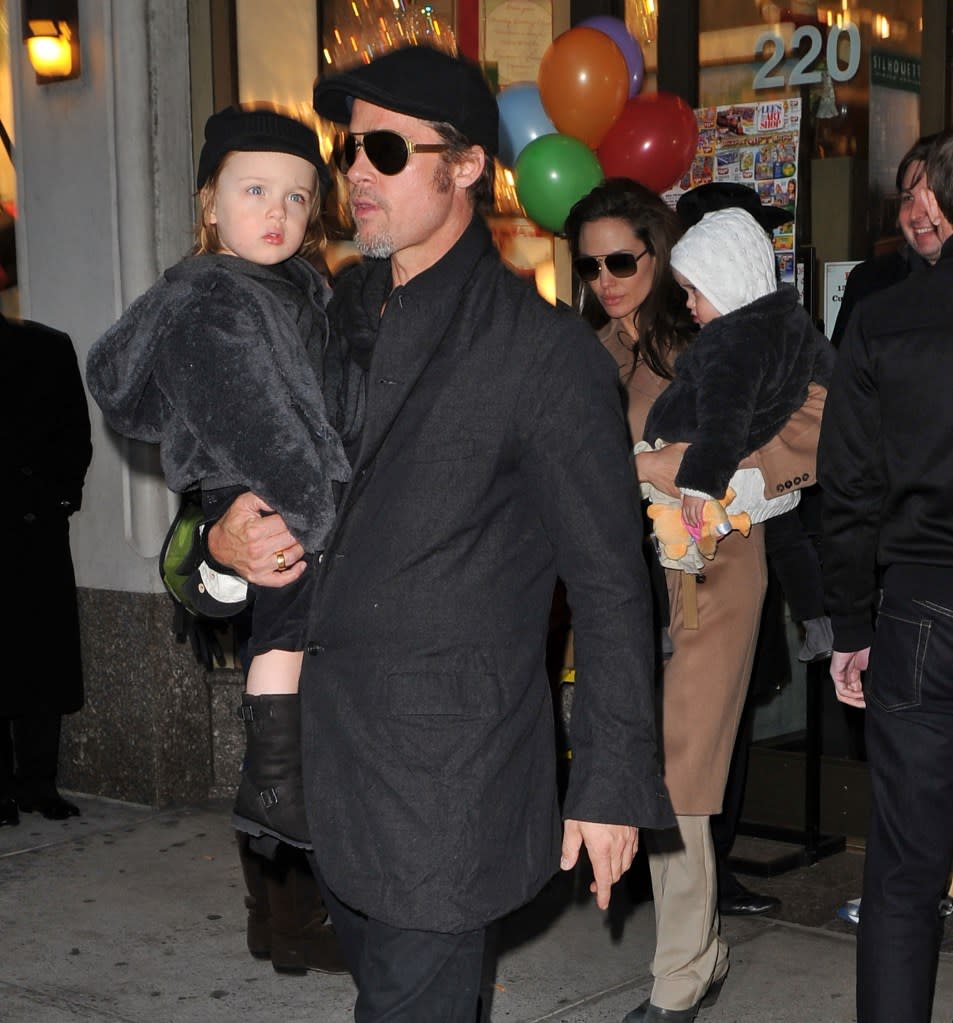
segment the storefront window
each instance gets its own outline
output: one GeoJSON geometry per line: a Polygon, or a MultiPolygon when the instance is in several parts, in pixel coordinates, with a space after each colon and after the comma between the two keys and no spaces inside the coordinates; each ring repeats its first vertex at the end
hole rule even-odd
{"type": "Polygon", "coordinates": [[[817,216],[800,218],[805,238],[817,248],[819,260],[850,260],[864,258],[877,248],[892,244],[896,236],[897,199],[894,178],[899,159],[919,135],[919,89],[922,24],[921,0],[879,0],[874,4],[843,0],[832,2],[801,0],[782,5],[766,0],[700,0],[699,93],[702,107],[800,96],[802,100],[802,174],[811,175],[812,194],[837,188],[843,192],[836,233],[825,232],[817,216]],[[822,166],[828,160],[839,161],[839,165],[822,166]]]}
{"type": "Polygon", "coordinates": [[[425,42],[451,51],[455,49],[454,25],[455,19],[455,0],[330,0],[326,0],[322,5],[321,69],[341,69],[371,58],[407,42],[425,42]]]}

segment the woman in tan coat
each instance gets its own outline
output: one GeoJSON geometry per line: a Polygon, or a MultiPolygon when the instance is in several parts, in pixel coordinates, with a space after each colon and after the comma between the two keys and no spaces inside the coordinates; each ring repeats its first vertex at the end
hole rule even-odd
{"type": "MultiPolygon", "coordinates": [[[[678,829],[645,833],[654,896],[657,930],[652,996],[627,1015],[622,1023],[691,1023],[703,1003],[712,1004],[728,971],[728,949],[718,930],[716,869],[709,817],[720,812],[734,742],[750,675],[767,581],[762,525],[754,525],[746,538],[735,531],[719,543],[716,557],[705,568],[703,585],[683,572],[666,568],[671,655],[664,664],[660,710],[665,779],[677,817],[678,829]]],[[[584,281],[583,307],[596,305],[609,319],[599,336],[618,363],[633,443],[641,440],[649,408],[671,381],[673,362],[694,336],[684,297],[671,272],[670,251],[682,232],[677,217],[656,194],[629,179],[610,179],[575,204],[565,225],[577,275],[584,281]]],[[[768,495],[813,482],[818,418],[807,409],[795,414],[777,437],[741,464],[761,469],[768,495]]],[[[677,498],[680,492],[674,481],[686,444],[676,444],[635,456],[638,478],[677,498]]],[[[823,405],[823,391],[813,387],[808,406],[823,405]]]]}

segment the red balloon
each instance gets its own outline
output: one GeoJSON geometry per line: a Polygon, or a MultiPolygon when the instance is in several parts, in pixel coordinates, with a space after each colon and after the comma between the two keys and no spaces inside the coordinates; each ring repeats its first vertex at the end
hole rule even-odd
{"type": "Polygon", "coordinates": [[[698,136],[697,122],[692,108],[681,98],[671,93],[660,92],[653,94],[640,94],[629,100],[597,149],[597,155],[607,177],[630,177],[658,193],[665,191],[674,185],[690,167],[695,155],[698,136]]]}

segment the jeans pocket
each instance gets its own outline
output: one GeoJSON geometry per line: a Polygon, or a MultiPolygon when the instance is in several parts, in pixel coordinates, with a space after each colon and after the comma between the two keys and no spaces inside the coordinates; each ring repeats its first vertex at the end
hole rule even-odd
{"type": "Polygon", "coordinates": [[[875,634],[864,684],[865,698],[873,701],[886,711],[896,711],[919,706],[924,665],[931,633],[930,619],[906,617],[886,610],[882,607],[877,618],[875,634]]]}
{"type": "Polygon", "coordinates": [[[924,608],[930,614],[938,618],[953,622],[953,607],[945,605],[926,599],[918,599],[913,602],[916,606],[924,608]]]}

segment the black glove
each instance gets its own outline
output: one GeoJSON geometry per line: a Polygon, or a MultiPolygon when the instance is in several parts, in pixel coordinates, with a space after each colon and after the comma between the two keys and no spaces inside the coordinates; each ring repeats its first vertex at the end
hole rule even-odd
{"type": "Polygon", "coordinates": [[[225,668],[226,660],[223,648],[218,635],[227,629],[227,622],[199,618],[192,614],[180,603],[173,598],[173,618],[172,629],[177,641],[181,643],[189,641],[197,661],[208,671],[213,670],[213,663],[225,668]]]}

